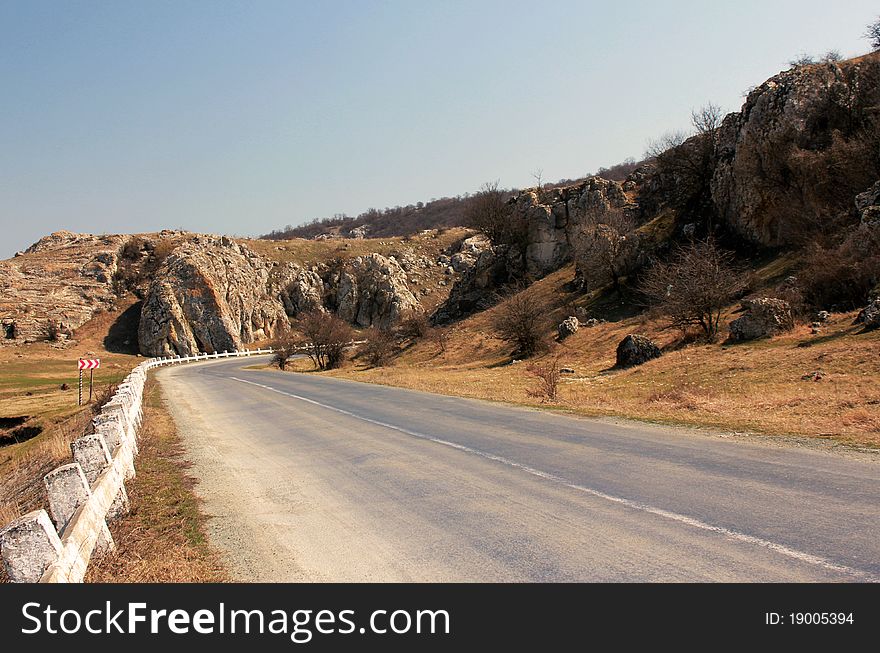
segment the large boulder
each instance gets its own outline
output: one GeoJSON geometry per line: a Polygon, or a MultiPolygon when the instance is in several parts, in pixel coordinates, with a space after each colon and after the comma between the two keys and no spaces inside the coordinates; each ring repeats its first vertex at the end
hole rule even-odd
{"type": "Polygon", "coordinates": [[[237,349],[256,340],[275,337],[287,328],[288,321],[282,302],[267,293],[271,265],[247,248],[226,238],[199,237],[177,248],[165,260],[148,290],[143,305],[138,335],[141,352],[148,356],[189,355],[200,351],[213,352],[237,349]]]}
{"type": "Polygon", "coordinates": [[[575,334],[579,330],[580,324],[578,318],[574,316],[570,316],[558,325],[557,330],[558,339],[562,341],[575,334]]]}
{"type": "Polygon", "coordinates": [[[861,324],[867,329],[873,329],[880,328],[880,299],[874,299],[867,307],[860,312],[856,320],[856,323],[861,324]]]}
{"type": "Polygon", "coordinates": [[[419,301],[408,288],[406,274],[397,261],[378,254],[370,254],[365,256],[358,257],[346,263],[338,273],[335,286],[335,309],[339,317],[361,327],[388,328],[392,326],[408,313],[422,309],[419,301]]]}
{"type": "Polygon", "coordinates": [[[741,307],[745,314],[729,324],[729,336],[731,341],[748,341],[772,336],[793,329],[794,321],[790,306],[785,300],[769,298],[761,298],[742,301],[741,307]]]}
{"type": "Polygon", "coordinates": [[[616,351],[616,368],[627,368],[640,365],[661,356],[662,352],[651,340],[644,336],[635,334],[629,334],[619,344],[616,351]]]}

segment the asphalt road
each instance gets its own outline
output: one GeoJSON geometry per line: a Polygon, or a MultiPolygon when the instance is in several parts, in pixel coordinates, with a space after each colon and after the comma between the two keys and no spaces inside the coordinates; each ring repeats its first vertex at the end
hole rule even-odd
{"type": "Polygon", "coordinates": [[[227,555],[233,575],[240,580],[298,581],[872,581],[880,579],[880,464],[811,450],[753,445],[642,424],[614,424],[539,411],[306,375],[241,369],[256,362],[252,359],[188,365],[161,370],[158,375],[188,451],[210,521],[210,538],[227,555]]]}

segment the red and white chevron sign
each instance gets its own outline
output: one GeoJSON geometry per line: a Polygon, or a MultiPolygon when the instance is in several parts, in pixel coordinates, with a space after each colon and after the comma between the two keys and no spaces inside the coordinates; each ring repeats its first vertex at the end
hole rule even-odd
{"type": "Polygon", "coordinates": [[[78,370],[92,370],[96,369],[100,367],[100,359],[79,359],[78,364],[78,370]]]}

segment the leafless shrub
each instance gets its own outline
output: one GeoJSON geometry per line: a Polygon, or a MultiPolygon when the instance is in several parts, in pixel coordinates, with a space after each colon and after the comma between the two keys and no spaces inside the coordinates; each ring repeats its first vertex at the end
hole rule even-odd
{"type": "Polygon", "coordinates": [[[798,275],[800,289],[807,307],[817,310],[852,310],[866,305],[870,292],[880,283],[880,227],[864,225],[854,231],[839,246],[827,248],[815,243],[806,249],[806,259],[810,262],[798,275]]]}
{"type": "Polygon", "coordinates": [[[816,62],[815,58],[811,55],[804,53],[798,55],[793,59],[788,62],[790,68],[792,69],[815,64],[816,62]]]}
{"type": "Polygon", "coordinates": [[[628,242],[632,240],[632,233],[635,227],[635,222],[627,212],[618,207],[605,210],[594,210],[587,213],[584,217],[581,228],[574,238],[574,255],[577,271],[577,278],[582,287],[588,288],[612,282],[615,290],[619,290],[619,278],[625,271],[624,267],[628,242]]]}
{"type": "Polygon", "coordinates": [[[559,362],[559,358],[555,357],[550,362],[543,364],[536,364],[530,365],[527,369],[527,373],[531,376],[535,377],[540,381],[536,388],[527,390],[528,396],[551,402],[556,401],[558,397],[559,384],[561,376],[559,362]]]}
{"type": "Polygon", "coordinates": [[[525,242],[527,235],[527,227],[525,219],[514,211],[514,207],[507,202],[508,193],[500,189],[497,181],[484,184],[480,191],[469,199],[465,211],[465,218],[468,225],[483,232],[494,244],[520,246],[525,242]]]}
{"type": "Polygon", "coordinates": [[[142,236],[133,236],[124,244],[120,251],[120,258],[124,261],[132,262],[137,261],[143,256],[143,252],[147,247],[146,242],[142,236]]]}
{"type": "Polygon", "coordinates": [[[366,341],[361,347],[360,353],[370,366],[375,367],[383,367],[387,365],[397,352],[398,344],[394,333],[388,329],[382,329],[373,327],[366,333],[366,341]]]}
{"type": "Polygon", "coordinates": [[[675,250],[669,260],[655,262],[642,278],[641,290],[656,311],[667,318],[670,325],[685,331],[692,326],[699,326],[708,341],[713,342],[718,334],[721,315],[725,307],[745,289],[748,281],[744,274],[734,267],[732,254],[719,248],[712,239],[699,241],[675,250]]]}
{"type": "Polygon", "coordinates": [[[841,53],[837,50],[830,50],[824,54],[821,59],[821,63],[835,63],[839,62],[843,60],[841,53]]]}
{"type": "Polygon", "coordinates": [[[498,309],[493,320],[493,326],[500,339],[514,346],[514,355],[529,357],[537,353],[545,347],[544,321],[545,310],[534,294],[528,291],[520,291],[503,302],[498,309]]]}
{"type": "Polygon", "coordinates": [[[770,209],[778,216],[777,221],[791,232],[790,240],[802,242],[819,234],[826,234],[834,238],[842,231],[841,226],[850,220],[850,209],[854,196],[872,185],[880,172],[880,162],[877,155],[880,139],[876,123],[872,120],[863,128],[846,137],[841,130],[832,130],[826,146],[821,148],[799,147],[791,145],[789,151],[780,157],[782,167],[777,174],[768,178],[777,182],[777,203],[770,209]]]}
{"type": "Polygon", "coordinates": [[[869,25],[864,36],[869,40],[871,47],[874,51],[880,50],[880,18],[869,25]]]}
{"type": "Polygon", "coordinates": [[[678,131],[670,133],[649,144],[646,157],[654,160],[656,185],[661,191],[666,200],[679,210],[697,216],[711,218],[714,207],[711,201],[710,183],[714,172],[716,149],[716,133],[723,120],[723,110],[718,106],[710,103],[692,113],[691,120],[693,129],[691,133],[678,131]]]}
{"type": "Polygon", "coordinates": [[[306,342],[307,352],[316,368],[323,370],[336,368],[344,361],[346,348],[353,339],[353,331],[350,325],[334,315],[316,310],[304,314],[298,322],[298,327],[306,342]]]}
{"type": "Polygon", "coordinates": [[[439,350],[441,354],[446,354],[448,347],[449,333],[447,328],[439,327],[434,327],[431,332],[432,338],[439,350]]]}
{"type": "Polygon", "coordinates": [[[288,363],[292,357],[301,352],[301,346],[290,334],[276,340],[272,346],[274,351],[272,361],[281,371],[285,371],[288,363]]]}
{"type": "Polygon", "coordinates": [[[629,157],[621,163],[608,167],[600,167],[594,175],[612,181],[623,182],[636,170],[645,162],[643,161],[636,161],[634,157],[629,157]]]}
{"type": "Polygon", "coordinates": [[[57,320],[51,319],[46,323],[45,331],[46,339],[51,342],[56,342],[60,340],[62,335],[63,330],[61,324],[57,320]]]}
{"type": "Polygon", "coordinates": [[[401,338],[408,339],[414,341],[422,339],[428,336],[431,328],[430,321],[427,315],[424,311],[414,310],[408,313],[401,321],[398,327],[398,333],[401,338]]]}

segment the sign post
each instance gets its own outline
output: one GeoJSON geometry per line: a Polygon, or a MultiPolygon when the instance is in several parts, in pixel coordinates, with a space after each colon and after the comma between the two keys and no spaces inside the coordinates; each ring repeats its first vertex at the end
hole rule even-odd
{"type": "Polygon", "coordinates": [[[89,370],[90,374],[89,395],[89,404],[92,400],[93,392],[93,378],[94,370],[100,367],[100,359],[79,359],[78,363],[79,377],[79,382],[78,405],[82,406],[83,382],[83,370],[89,370]]]}

